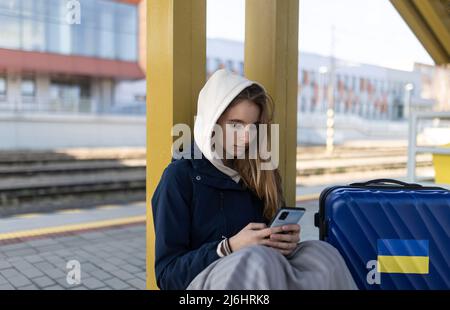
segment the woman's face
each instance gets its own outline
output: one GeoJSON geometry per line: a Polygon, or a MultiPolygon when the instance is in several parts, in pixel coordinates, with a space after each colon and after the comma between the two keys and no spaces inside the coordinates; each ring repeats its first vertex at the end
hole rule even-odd
{"type": "Polygon", "coordinates": [[[242,100],[227,109],[221,116],[217,122],[217,124],[221,126],[223,134],[223,138],[222,143],[224,150],[228,155],[237,156],[241,154],[244,154],[249,145],[251,138],[256,136],[255,132],[253,136],[249,131],[256,129],[256,127],[260,118],[260,109],[258,105],[251,101],[247,100],[242,100]],[[231,149],[227,149],[227,145],[231,147],[231,149]]]}

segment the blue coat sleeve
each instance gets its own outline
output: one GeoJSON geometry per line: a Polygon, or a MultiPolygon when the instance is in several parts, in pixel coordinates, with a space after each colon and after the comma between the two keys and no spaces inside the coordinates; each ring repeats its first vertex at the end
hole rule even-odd
{"type": "Polygon", "coordinates": [[[195,249],[190,248],[190,239],[191,221],[190,208],[192,193],[192,183],[188,171],[188,167],[182,165],[182,163],[172,163],[165,170],[151,200],[154,221],[155,233],[155,268],[157,284],[160,289],[186,289],[189,284],[198,274],[219,257],[215,251],[220,240],[206,243],[195,249]]]}

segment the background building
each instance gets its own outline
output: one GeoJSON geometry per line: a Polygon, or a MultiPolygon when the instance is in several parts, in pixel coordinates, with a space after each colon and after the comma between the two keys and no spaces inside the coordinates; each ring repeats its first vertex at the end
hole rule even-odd
{"type": "Polygon", "coordinates": [[[0,0],[0,18],[1,24],[0,47],[0,148],[6,149],[27,148],[46,148],[80,146],[104,146],[145,145],[144,122],[124,118],[123,115],[145,111],[145,92],[139,96],[127,94],[128,84],[140,83],[145,84],[145,62],[141,60],[145,47],[145,32],[141,32],[145,6],[140,0],[81,0],[77,1],[45,0],[0,0]],[[79,24],[76,18],[71,19],[77,12],[73,3],[79,3],[79,24]],[[107,116],[113,114],[122,116],[113,118],[107,116]]]}
{"type": "MultiPolygon", "coordinates": [[[[145,146],[146,83],[145,78],[145,0],[80,0],[81,12],[80,24],[69,23],[66,15],[71,13],[66,6],[68,1],[52,0],[0,0],[0,16],[2,23],[0,44],[0,149],[94,146],[145,146]]],[[[407,115],[409,107],[422,110],[450,110],[448,83],[450,74],[448,68],[416,64],[413,71],[404,71],[347,61],[309,53],[301,52],[299,56],[298,95],[298,143],[303,144],[324,144],[326,135],[326,109],[333,107],[335,115],[335,142],[340,143],[356,139],[405,139],[407,135],[407,115]],[[331,89],[333,100],[329,98],[331,89]]],[[[220,39],[207,39],[207,76],[220,68],[226,68],[243,75],[244,47],[242,42],[220,39]]]]}
{"type": "Polygon", "coordinates": [[[110,111],[117,103],[115,90],[120,81],[140,79],[144,78],[144,73],[138,62],[138,7],[128,1],[80,0],[81,9],[80,23],[70,23],[69,17],[74,11],[67,8],[67,1],[53,0],[49,1],[37,0],[0,0],[0,10],[2,33],[0,41],[0,110],[5,111],[80,112],[100,113],[110,111]]]}
{"type": "MultiPolygon", "coordinates": [[[[335,143],[339,144],[353,140],[386,140],[406,139],[408,127],[407,119],[409,107],[415,111],[450,110],[450,102],[448,98],[448,81],[450,77],[450,70],[445,67],[438,67],[416,64],[413,71],[405,71],[365,64],[304,52],[299,53],[297,117],[298,121],[298,131],[297,135],[299,144],[324,144],[326,140],[327,109],[332,106],[334,111],[335,143]],[[329,91],[333,92],[333,100],[330,99],[329,91]],[[335,81],[329,90],[331,80],[335,81]]],[[[207,72],[208,76],[220,68],[226,68],[243,75],[244,46],[242,42],[219,39],[209,39],[207,49],[207,72]]]]}
{"type": "MultiPolygon", "coordinates": [[[[335,113],[340,114],[355,115],[369,119],[401,120],[405,118],[405,96],[410,92],[411,101],[413,105],[423,106],[428,109],[432,109],[436,99],[429,95],[425,96],[422,87],[424,71],[418,69],[426,67],[434,72],[434,67],[417,64],[415,71],[404,71],[364,64],[338,59],[334,60],[334,72],[332,72],[331,57],[302,52],[299,55],[298,97],[299,114],[317,112],[323,114],[328,106],[327,92],[331,76],[334,75],[334,91],[335,113]]],[[[209,39],[208,44],[208,75],[220,68],[227,68],[243,75],[243,43],[233,41],[217,39],[209,39]]],[[[448,70],[442,69],[441,75],[449,74],[448,70]]],[[[428,78],[430,82],[434,78],[428,78]]]]}

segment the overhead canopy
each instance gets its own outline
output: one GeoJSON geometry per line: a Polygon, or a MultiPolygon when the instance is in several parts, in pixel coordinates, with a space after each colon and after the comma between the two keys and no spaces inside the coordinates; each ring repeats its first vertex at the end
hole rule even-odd
{"type": "Polygon", "coordinates": [[[391,2],[424,47],[430,55],[437,65],[450,64],[450,0],[391,0],[391,2]]]}
{"type": "Polygon", "coordinates": [[[57,53],[47,53],[6,49],[0,48],[0,72],[5,70],[13,72],[42,72],[59,74],[80,75],[96,77],[106,77],[118,79],[129,80],[143,79],[146,76],[139,66],[137,62],[132,62],[81,56],[56,54],[57,53]]]}

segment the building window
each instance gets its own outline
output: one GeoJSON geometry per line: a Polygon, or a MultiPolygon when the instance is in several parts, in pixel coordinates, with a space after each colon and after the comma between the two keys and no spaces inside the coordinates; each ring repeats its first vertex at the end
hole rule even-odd
{"type": "Polygon", "coordinates": [[[1,31],[0,40],[0,48],[21,49],[28,51],[50,52],[67,55],[76,55],[114,59],[125,61],[136,61],[138,57],[138,15],[137,6],[116,1],[94,0],[79,0],[82,9],[81,24],[68,24],[65,19],[67,12],[66,1],[62,0],[0,0],[1,31]]]}
{"type": "Polygon", "coordinates": [[[303,86],[307,86],[307,85],[309,82],[308,72],[304,70],[302,70],[302,84],[303,86]]]}
{"type": "Polygon", "coordinates": [[[244,75],[244,62],[240,61],[239,64],[239,68],[240,72],[238,72],[242,75],[244,75]]]}
{"type": "Polygon", "coordinates": [[[233,61],[231,60],[227,60],[226,62],[226,66],[228,70],[232,71],[234,70],[233,67],[233,61]]]}
{"type": "Polygon", "coordinates": [[[6,78],[4,76],[0,76],[0,97],[2,97],[6,95],[6,78]]]}
{"type": "Polygon", "coordinates": [[[221,69],[223,69],[224,68],[224,64],[223,64],[221,59],[219,58],[215,58],[216,67],[214,71],[221,69]]]}
{"type": "Polygon", "coordinates": [[[310,71],[309,73],[310,77],[310,83],[309,85],[313,88],[315,84],[315,73],[314,71],[310,71]]]}
{"type": "Polygon", "coordinates": [[[20,19],[16,16],[14,16],[14,12],[6,11],[5,13],[4,8],[0,7],[1,25],[0,47],[5,48],[16,49],[20,48],[20,38],[21,30],[20,19]]]}
{"type": "Polygon", "coordinates": [[[304,112],[306,111],[306,99],[303,95],[301,98],[301,111],[304,112]]]}
{"type": "Polygon", "coordinates": [[[36,91],[35,80],[32,78],[24,78],[22,79],[21,88],[21,93],[23,97],[31,98],[35,96],[36,91]]]}
{"type": "Polygon", "coordinates": [[[115,28],[114,30],[116,38],[115,42],[116,44],[116,58],[120,60],[127,61],[135,61],[137,58],[138,49],[137,51],[137,34],[138,16],[136,7],[121,3],[114,3],[116,7],[115,24],[114,22],[115,28]]]}
{"type": "Polygon", "coordinates": [[[62,99],[62,100],[66,99],[75,100],[86,99],[90,98],[91,93],[90,88],[89,80],[87,79],[60,80],[56,79],[52,79],[50,85],[50,97],[53,99],[62,99]]]}

